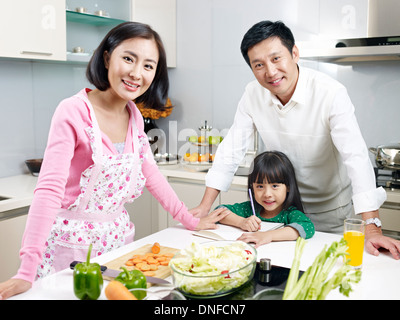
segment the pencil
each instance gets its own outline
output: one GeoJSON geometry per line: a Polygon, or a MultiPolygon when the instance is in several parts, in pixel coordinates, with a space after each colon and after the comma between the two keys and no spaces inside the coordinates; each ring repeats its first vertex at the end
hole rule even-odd
{"type": "Polygon", "coordinates": [[[249,191],[250,200],[252,208],[253,214],[254,215],[256,215],[254,207],[254,205],[252,195],[250,187],[248,191],[249,191]]]}

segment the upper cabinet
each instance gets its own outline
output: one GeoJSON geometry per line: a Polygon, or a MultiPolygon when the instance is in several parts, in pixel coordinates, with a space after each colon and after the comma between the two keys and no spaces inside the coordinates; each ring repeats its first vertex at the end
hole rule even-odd
{"type": "Polygon", "coordinates": [[[147,23],[160,34],[166,49],[168,67],[176,67],[176,0],[37,0],[15,0],[11,1],[4,1],[0,13],[0,37],[2,44],[0,48],[0,57],[80,62],[85,63],[89,61],[92,54],[108,31],[115,26],[125,21],[135,21],[147,23]]]}
{"type": "Polygon", "coordinates": [[[132,4],[131,0],[115,0],[111,1],[91,0],[66,0],[66,11],[67,59],[69,61],[73,61],[88,62],[94,51],[108,31],[120,23],[131,20],[131,8],[132,4]]]}
{"type": "Polygon", "coordinates": [[[11,1],[2,1],[2,5],[0,13],[0,37],[1,41],[0,52],[1,57],[54,60],[66,60],[66,28],[65,5],[65,0],[13,0],[11,1]]]}

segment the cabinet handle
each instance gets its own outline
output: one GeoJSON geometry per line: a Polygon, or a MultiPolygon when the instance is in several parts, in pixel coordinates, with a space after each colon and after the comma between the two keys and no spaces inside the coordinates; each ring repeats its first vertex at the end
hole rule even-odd
{"type": "Polygon", "coordinates": [[[381,207],[381,208],[386,209],[396,210],[400,210],[400,205],[397,203],[385,202],[387,203],[384,203],[381,207]]]}
{"type": "Polygon", "coordinates": [[[44,52],[30,51],[22,51],[19,53],[24,54],[42,55],[49,56],[53,55],[53,53],[44,52]]]}

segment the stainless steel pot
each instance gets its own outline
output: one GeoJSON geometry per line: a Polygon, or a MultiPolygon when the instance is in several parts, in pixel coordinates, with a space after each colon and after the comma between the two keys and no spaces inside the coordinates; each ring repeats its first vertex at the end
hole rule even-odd
{"type": "Polygon", "coordinates": [[[384,145],[374,148],[372,147],[368,150],[374,154],[375,154],[375,160],[376,164],[379,169],[400,170],[400,144],[395,144],[391,145],[384,145]]]}

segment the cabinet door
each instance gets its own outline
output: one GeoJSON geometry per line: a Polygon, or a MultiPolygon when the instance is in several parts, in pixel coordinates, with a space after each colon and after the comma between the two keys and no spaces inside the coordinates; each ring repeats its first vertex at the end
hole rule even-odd
{"type": "Polygon", "coordinates": [[[158,230],[154,230],[154,226],[158,225],[157,218],[157,214],[153,214],[152,206],[155,200],[148,190],[145,188],[142,195],[132,203],[125,204],[125,207],[130,216],[131,221],[135,224],[135,241],[149,235],[158,230]]]}
{"type": "Polygon", "coordinates": [[[382,222],[382,229],[391,231],[400,232],[400,204],[396,203],[389,203],[385,202],[379,210],[379,215],[382,222]]]}
{"type": "Polygon", "coordinates": [[[6,57],[32,59],[57,60],[66,60],[66,35],[65,0],[15,0],[11,1],[2,1],[2,6],[0,12],[0,37],[2,45],[0,47],[0,56],[6,57]]]}
{"type": "Polygon", "coordinates": [[[248,195],[248,191],[246,186],[231,185],[230,189],[226,192],[221,192],[220,196],[221,198],[221,204],[232,204],[244,202],[249,200],[248,195]]]}
{"type": "Polygon", "coordinates": [[[28,209],[27,208],[25,214],[12,218],[0,221],[0,261],[1,265],[0,270],[0,282],[5,281],[16,274],[20,265],[19,252],[21,248],[21,244],[23,235],[25,228],[27,217],[27,213],[28,209]]]}
{"type": "MultiPolygon", "coordinates": [[[[199,181],[183,179],[175,178],[169,178],[168,180],[171,186],[174,190],[181,201],[183,201],[189,210],[199,205],[203,197],[206,188],[204,181],[199,181]]],[[[161,208],[159,217],[160,221],[167,221],[166,225],[159,224],[161,226],[168,227],[176,225],[180,222],[175,220],[174,220],[171,215],[161,208]]],[[[219,196],[215,201],[212,207],[213,208],[219,204],[219,196]]]]}

